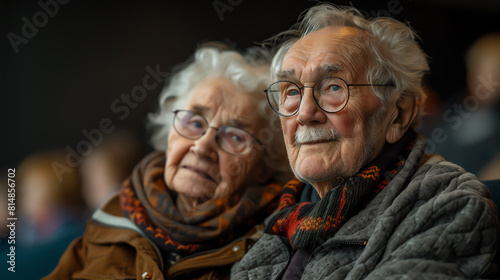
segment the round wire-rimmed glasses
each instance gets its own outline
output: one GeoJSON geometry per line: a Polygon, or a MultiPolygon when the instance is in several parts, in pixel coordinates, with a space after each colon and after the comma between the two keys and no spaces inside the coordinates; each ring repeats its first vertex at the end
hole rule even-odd
{"type": "Polygon", "coordinates": [[[210,127],[216,130],[216,141],[221,149],[226,152],[231,154],[240,155],[248,153],[253,147],[257,143],[263,147],[263,145],[259,139],[249,132],[243,129],[237,127],[225,125],[217,128],[217,127],[210,126],[208,120],[200,114],[196,112],[188,110],[173,110],[174,116],[174,129],[182,136],[188,139],[195,140],[201,138],[207,132],[210,127]]]}
{"type": "Polygon", "coordinates": [[[308,87],[313,89],[313,96],[316,103],[324,112],[331,113],[336,113],[342,110],[347,105],[350,95],[349,86],[393,86],[388,84],[349,84],[341,78],[335,77],[326,77],[321,79],[320,79],[312,86],[305,86],[299,87],[296,83],[289,81],[278,81],[273,83],[265,90],[268,102],[272,109],[278,114],[285,117],[290,117],[296,114],[299,109],[303,93],[303,89],[308,87]]]}

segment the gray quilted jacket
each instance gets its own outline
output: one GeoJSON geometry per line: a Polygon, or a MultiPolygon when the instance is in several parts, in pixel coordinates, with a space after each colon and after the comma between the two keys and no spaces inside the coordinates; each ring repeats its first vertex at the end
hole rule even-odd
{"type": "MultiPolygon", "coordinates": [[[[490,198],[490,192],[472,174],[436,155],[424,155],[425,139],[420,135],[404,167],[374,199],[367,207],[349,220],[330,238],[312,252],[308,259],[301,279],[476,279],[500,279],[500,257],[498,253],[500,238],[500,226],[497,215],[496,207],[490,198]]],[[[292,251],[284,237],[265,234],[254,246],[241,261],[232,267],[232,279],[251,279],[260,280],[281,278],[291,258],[292,251]]]]}

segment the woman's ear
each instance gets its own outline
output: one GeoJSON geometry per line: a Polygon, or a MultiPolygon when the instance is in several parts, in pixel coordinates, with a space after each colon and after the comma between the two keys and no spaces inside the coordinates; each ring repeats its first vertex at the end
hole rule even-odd
{"type": "Polygon", "coordinates": [[[414,119],[418,113],[421,102],[419,97],[416,97],[412,95],[407,95],[403,93],[396,103],[396,111],[391,117],[387,131],[386,137],[386,141],[391,144],[399,141],[406,132],[411,125],[414,119]]]}

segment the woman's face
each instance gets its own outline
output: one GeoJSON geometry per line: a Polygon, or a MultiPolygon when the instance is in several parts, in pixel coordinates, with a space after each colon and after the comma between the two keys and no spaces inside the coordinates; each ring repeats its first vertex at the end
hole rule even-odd
{"type": "MultiPolygon", "coordinates": [[[[187,203],[186,207],[194,206],[207,200],[228,195],[245,186],[251,181],[258,181],[265,172],[262,160],[262,150],[256,142],[250,152],[242,155],[229,154],[221,149],[216,141],[216,130],[209,128],[202,137],[195,140],[185,138],[172,128],[169,134],[168,147],[166,152],[165,181],[168,187],[178,193],[183,203],[187,203]]],[[[175,108],[194,111],[207,119],[210,127],[217,128],[226,125],[242,128],[257,137],[265,121],[259,114],[257,109],[259,101],[251,96],[255,95],[242,92],[228,80],[222,77],[204,79],[192,91],[191,97],[186,108],[175,108]]]]}

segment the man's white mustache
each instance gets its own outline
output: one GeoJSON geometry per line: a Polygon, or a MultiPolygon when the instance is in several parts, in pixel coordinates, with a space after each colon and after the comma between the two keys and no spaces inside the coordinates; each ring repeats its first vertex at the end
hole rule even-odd
{"type": "Polygon", "coordinates": [[[295,144],[300,144],[309,142],[320,141],[324,141],[337,140],[342,138],[339,132],[334,129],[324,129],[316,127],[307,127],[307,126],[300,130],[301,131],[296,131],[295,136],[295,144]]]}

